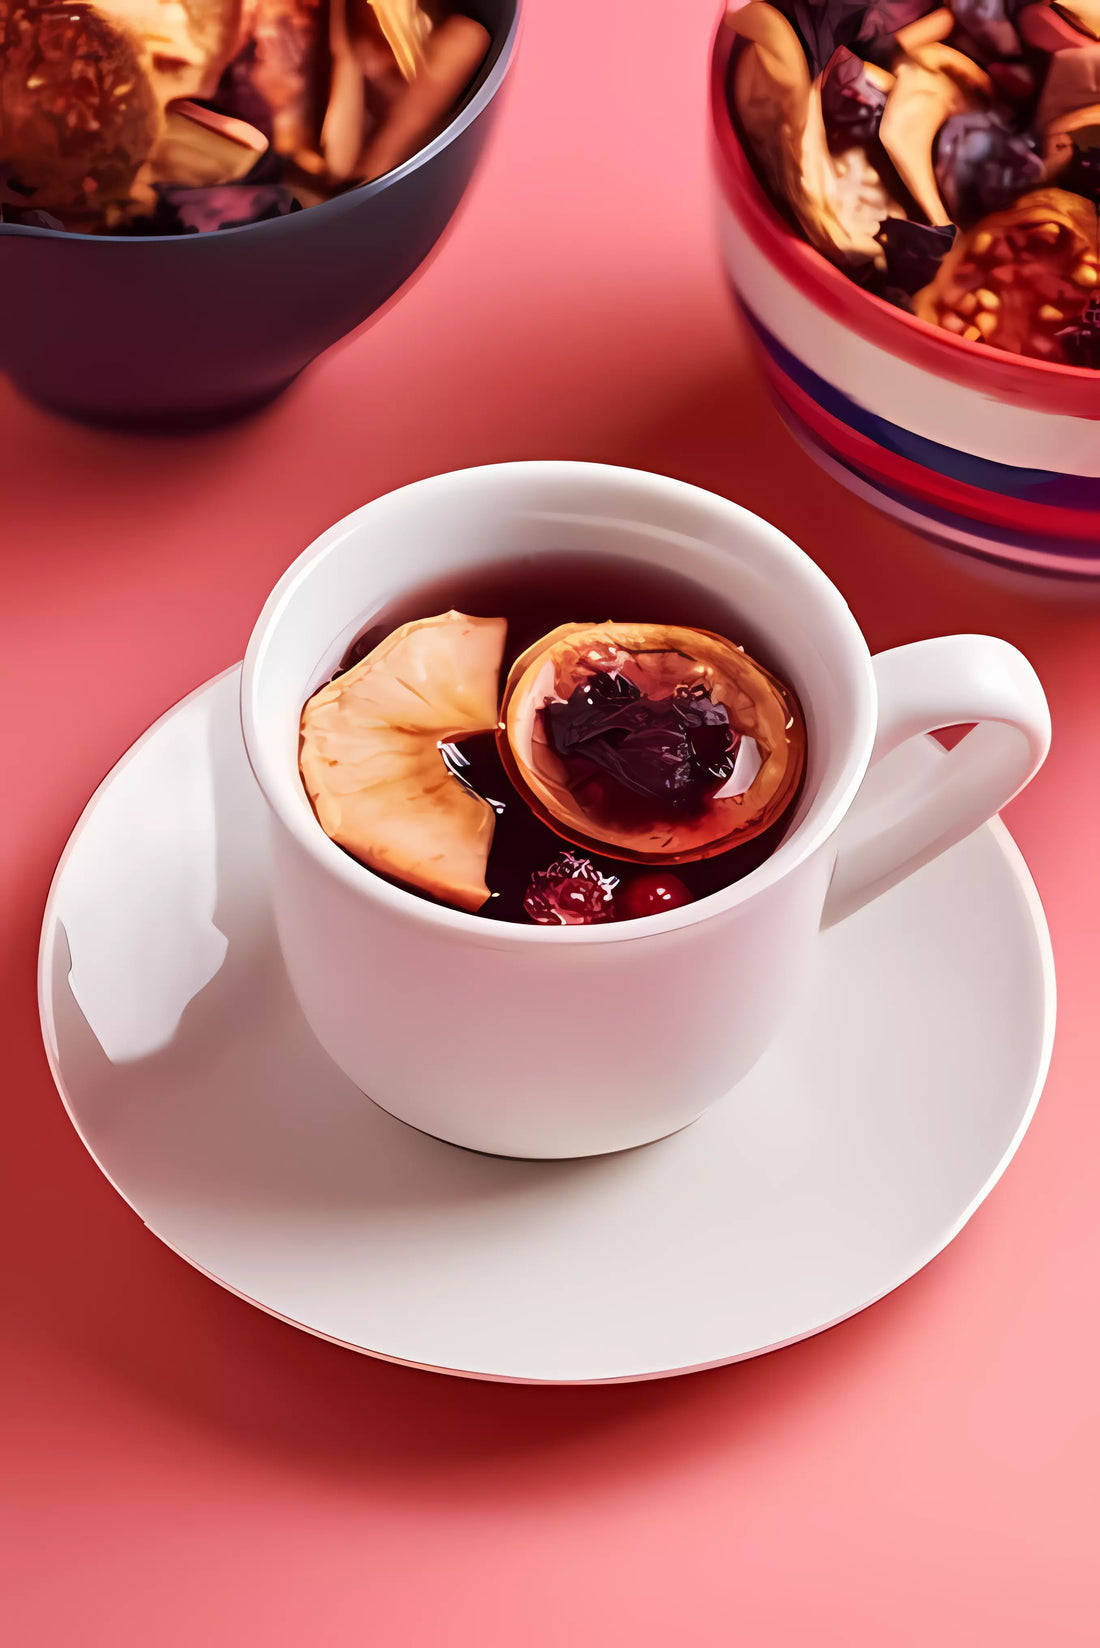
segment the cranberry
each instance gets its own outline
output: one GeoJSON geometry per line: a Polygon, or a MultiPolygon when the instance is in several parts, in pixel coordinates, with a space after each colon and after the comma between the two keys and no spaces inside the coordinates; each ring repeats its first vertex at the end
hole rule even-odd
{"type": "Polygon", "coordinates": [[[616,919],[621,920],[641,918],[682,907],[692,902],[692,896],[685,884],[677,876],[662,872],[650,872],[638,876],[629,882],[616,896],[614,902],[616,919]]]}
{"type": "Polygon", "coordinates": [[[611,920],[615,913],[613,902],[614,878],[602,876],[587,858],[566,851],[546,869],[533,872],[524,899],[524,909],[530,920],[543,925],[583,925],[611,920]]]}

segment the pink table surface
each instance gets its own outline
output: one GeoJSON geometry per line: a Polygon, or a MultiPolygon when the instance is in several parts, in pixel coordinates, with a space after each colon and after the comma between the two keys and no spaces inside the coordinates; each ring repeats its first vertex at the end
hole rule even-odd
{"type": "Polygon", "coordinates": [[[6,1481],[0,1619],[11,1644],[173,1648],[240,1643],[564,1644],[1071,1645],[1096,1642],[1097,1310],[1097,1015],[1100,607],[1086,596],[999,583],[937,553],[841,491],[794,448],[767,403],[728,303],[715,254],[704,152],[704,79],[714,0],[530,0],[521,60],[492,151],[442,252],[393,311],[309,372],[280,404],[247,425],[186,439],[127,438],[69,427],[0,390],[0,517],[6,777],[0,814],[3,876],[4,1249],[1,1479],[6,1481]],[[1056,744],[1045,772],[1009,815],[1047,905],[1058,962],[1062,1014],[1052,1073],[1034,1125],[1007,1177],[954,1245],[915,1280],[858,1319],[783,1353],[708,1374],[642,1386],[552,1390],[479,1385],[379,1364],[306,1337],[223,1293],[150,1237],[86,1157],[57,1100],[40,1046],[33,982],[38,926],[52,868],[88,794],[137,734],[180,695],[239,657],[267,589],[290,560],[326,525],[379,492],[448,467],[533,456],[570,456],[653,468],[725,493],[779,524],[818,559],[848,597],[875,648],[952,630],[988,630],[1017,642],[1038,666],[1053,704],[1056,744]]]}

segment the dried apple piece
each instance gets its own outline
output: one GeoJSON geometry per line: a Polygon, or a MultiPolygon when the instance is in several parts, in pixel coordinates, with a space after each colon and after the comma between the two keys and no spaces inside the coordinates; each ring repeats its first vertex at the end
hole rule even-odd
{"type": "Polygon", "coordinates": [[[402,74],[407,81],[414,80],[424,64],[426,43],[431,32],[431,22],[416,0],[369,0],[402,74]]]}
{"type": "Polygon", "coordinates": [[[760,0],[751,1],[727,17],[734,32],[745,42],[737,57],[733,76],[733,99],[740,124],[768,181],[786,199],[797,186],[797,160],[809,104],[811,78],[803,48],[792,26],[778,10],[760,0]]]}
{"type": "MultiPolygon", "coordinates": [[[[950,117],[975,107],[981,85],[973,76],[982,74],[970,60],[946,47],[921,47],[920,57],[905,58],[895,65],[896,83],[888,96],[879,129],[879,137],[898,174],[932,225],[945,226],[952,222],[938,191],[933,162],[933,150],[937,133],[950,117]],[[956,58],[975,74],[957,70],[956,58]]],[[[992,92],[991,83],[982,75],[982,79],[992,92]]]]}
{"type": "Polygon", "coordinates": [[[1087,46],[1094,37],[1092,30],[1074,16],[1068,7],[1040,3],[1026,6],[1017,15],[1016,24],[1020,34],[1026,43],[1036,50],[1052,54],[1087,46]]]}
{"type": "Polygon", "coordinates": [[[150,180],[180,187],[206,187],[240,181],[251,171],[268,148],[267,139],[256,128],[241,120],[220,114],[188,101],[167,108],[164,132],[149,162],[148,173],[150,180]]]}
{"type": "Polygon", "coordinates": [[[513,664],[505,690],[497,748],[513,783],[535,813],[566,841],[626,861],[676,863],[711,857],[753,838],[783,815],[797,792],[805,762],[805,728],[795,695],[733,643],[709,632],[673,626],[608,623],[563,625],[530,648],[513,664]]]}
{"type": "Polygon", "coordinates": [[[915,312],[924,319],[971,340],[987,342],[1012,352],[1050,361],[1065,358],[1057,334],[1079,320],[1098,281],[1097,208],[1080,196],[1058,189],[1042,189],[1023,197],[1012,207],[984,218],[967,234],[959,236],[934,279],[914,299],[915,312]]]}
{"type": "Polygon", "coordinates": [[[797,161],[797,184],[790,201],[809,240],[835,263],[857,265],[869,260],[880,268],[885,260],[877,236],[885,220],[904,215],[901,206],[893,199],[866,149],[859,144],[833,155],[829,150],[822,110],[821,83],[816,81],[811,90],[797,161]]]}
{"type": "Polygon", "coordinates": [[[479,22],[462,14],[448,16],[431,34],[425,46],[423,60],[414,79],[400,89],[369,138],[356,169],[357,175],[370,182],[412,157],[441,129],[455,104],[477,72],[491,45],[489,33],[479,22]]]}
{"type": "Polygon", "coordinates": [[[329,19],[330,82],[328,102],[321,131],[321,150],[330,175],[341,180],[352,176],[362,150],[366,126],[365,90],[349,27],[348,0],[330,0],[329,19]]]}
{"type": "Polygon", "coordinates": [[[894,38],[896,49],[902,53],[914,53],[928,46],[945,41],[956,27],[956,17],[953,9],[942,7],[913,20],[896,31],[894,38]]]}
{"type": "Polygon", "coordinates": [[[1100,40],[1100,0],[1058,0],[1057,11],[1094,40],[1100,40]]]}
{"type": "Polygon", "coordinates": [[[1051,60],[1036,114],[1036,125],[1044,132],[1053,129],[1072,130],[1084,113],[1100,105],[1100,44],[1085,40],[1079,49],[1056,52],[1051,60]]]}
{"type": "Polygon", "coordinates": [[[313,89],[318,70],[320,0],[255,0],[250,25],[255,54],[251,82],[270,112],[274,148],[282,155],[293,157],[313,148],[315,132],[312,116],[313,89]]]}
{"type": "Polygon", "coordinates": [[[303,708],[299,767],[321,828],[339,845],[374,870],[467,911],[477,911],[490,895],[484,876],[495,824],[492,807],[447,770],[439,745],[496,729],[498,685],[506,630],[505,619],[484,619],[451,612],[402,625],[361,661],[314,694],[303,708]]]}
{"type": "Polygon", "coordinates": [[[1095,198],[1100,184],[1100,46],[1090,41],[1077,50],[1060,52],[1052,59],[1036,116],[1036,122],[1042,137],[1046,179],[1095,198]]]}
{"type": "Polygon", "coordinates": [[[792,211],[810,242],[836,263],[884,263],[876,235],[885,218],[904,214],[889,194],[864,145],[856,142],[840,150],[838,130],[826,124],[824,99],[827,95],[831,120],[846,91],[864,123],[877,117],[875,102],[893,81],[881,71],[867,66],[862,76],[846,63],[851,54],[834,53],[822,74],[811,83],[803,47],[786,17],[759,0],[754,0],[730,16],[730,25],[745,40],[734,70],[734,99],[741,125],[769,182],[792,211]]]}

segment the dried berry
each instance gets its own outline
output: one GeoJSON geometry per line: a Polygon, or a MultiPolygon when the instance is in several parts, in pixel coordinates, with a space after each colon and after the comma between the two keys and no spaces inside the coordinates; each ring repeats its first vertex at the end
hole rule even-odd
{"type": "MultiPolygon", "coordinates": [[[[240,183],[191,188],[156,185],[158,198],[165,213],[178,221],[178,233],[201,233],[242,226],[281,217],[300,208],[289,189],[279,185],[258,185],[240,183]]],[[[172,232],[165,223],[156,232],[172,232]]]]}
{"type": "MultiPolygon", "coordinates": [[[[811,78],[820,74],[838,46],[851,46],[859,36],[868,7],[863,0],[775,0],[775,8],[785,16],[799,35],[805,50],[811,78]]],[[[918,6],[916,14],[926,7],[918,6]]],[[[908,5],[909,0],[899,0],[908,5]]]]}
{"type": "MultiPolygon", "coordinates": [[[[885,220],[876,238],[884,250],[886,261],[885,287],[910,297],[932,280],[940,264],[952,246],[956,233],[954,226],[929,226],[897,218],[885,220]]],[[[879,293],[897,303],[886,289],[879,293]]]]}
{"type": "Polygon", "coordinates": [[[1017,58],[1020,54],[1021,41],[1013,24],[1010,20],[1003,0],[952,0],[951,9],[958,25],[964,32],[967,45],[973,48],[972,54],[982,62],[1017,58]]]}
{"type": "Polygon", "coordinates": [[[895,35],[925,15],[932,9],[927,0],[872,0],[871,4],[865,8],[857,37],[861,54],[888,69],[897,51],[895,35]]]}
{"type": "Polygon", "coordinates": [[[679,877],[665,872],[649,872],[635,877],[616,894],[614,902],[614,913],[617,920],[638,919],[683,907],[693,901],[690,891],[679,877]]]}
{"type": "Polygon", "coordinates": [[[705,687],[683,688],[664,698],[650,698],[624,675],[597,671],[576,687],[566,702],[550,702],[544,711],[549,744],[562,759],[583,758],[604,771],[633,793],[660,803],[669,814],[698,806],[731,775],[738,739],[731,730],[727,708],[712,701],[705,687]]]}
{"type": "Polygon", "coordinates": [[[1066,168],[1058,173],[1057,179],[1059,187],[1072,191],[1095,203],[1100,202],[1100,148],[1075,145],[1072,157],[1066,168]]]}
{"type": "Polygon", "coordinates": [[[1090,301],[1076,324],[1061,330],[1055,334],[1066,362],[1073,366],[1100,369],[1100,298],[1094,297],[1090,301]]]}
{"type": "Polygon", "coordinates": [[[54,215],[43,210],[31,209],[21,209],[0,205],[0,222],[5,223],[61,231],[65,228],[64,223],[54,215]]]}
{"type": "Polygon", "coordinates": [[[829,149],[834,153],[840,153],[854,146],[867,146],[876,136],[886,100],[886,92],[870,78],[862,60],[845,47],[839,47],[832,56],[824,72],[821,89],[821,106],[829,149]]]}
{"type": "Polygon", "coordinates": [[[0,209],[6,206],[20,209],[28,205],[34,192],[33,187],[23,184],[9,165],[0,162],[0,209]]]}
{"type": "Polygon", "coordinates": [[[1011,204],[1018,196],[1036,187],[1044,174],[1044,165],[1029,135],[1014,132],[1001,115],[989,109],[973,109],[949,116],[940,131],[936,148],[935,169],[936,180],[945,205],[954,221],[964,227],[1011,204]]]}
{"type": "Polygon", "coordinates": [[[610,921],[615,913],[613,897],[617,879],[601,875],[588,858],[566,851],[546,869],[532,873],[524,899],[524,909],[531,921],[541,925],[584,925],[610,921]]]}

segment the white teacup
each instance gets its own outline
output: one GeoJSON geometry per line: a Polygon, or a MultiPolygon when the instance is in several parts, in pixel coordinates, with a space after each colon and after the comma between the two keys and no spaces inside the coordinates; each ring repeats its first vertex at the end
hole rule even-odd
{"type": "Polygon", "coordinates": [[[438,475],[377,499],[329,530],[288,568],[266,604],[248,645],[242,681],[242,717],[248,756],[270,808],[274,894],[280,940],[292,986],[315,1035],[339,1067],[386,1111],[440,1138],[488,1153],[545,1158],[598,1154],[643,1144],[682,1128],[740,1081],[771,1041],[821,927],[842,919],[981,825],[1032,778],[1050,745],[1049,713],[1040,683],[1028,661],[1005,641],[954,635],[898,648],[873,658],[845,601],[819,568],[779,531],[726,499],[653,474],[581,463],[542,460],[438,475]],[[791,828],[773,855],[742,880],[683,909],[619,924],[554,928],[504,923],[441,907],[381,879],[340,850],[319,828],[298,772],[298,728],[303,702],[332,674],[350,641],[393,597],[454,570],[540,551],[586,551],[623,557],[622,618],[630,619],[630,564],[672,566],[744,614],[804,707],[808,732],[808,777],[791,828]],[[905,740],[938,727],[977,722],[922,788],[859,805],[868,766],[905,740]]]}

